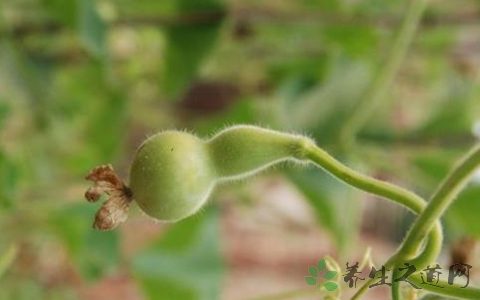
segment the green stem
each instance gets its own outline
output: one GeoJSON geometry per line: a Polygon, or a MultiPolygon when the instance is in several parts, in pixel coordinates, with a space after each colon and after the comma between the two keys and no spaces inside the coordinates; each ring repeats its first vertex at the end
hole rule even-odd
{"type": "Polygon", "coordinates": [[[425,201],[419,196],[412,192],[392,184],[372,178],[357,172],[347,167],[331,156],[325,151],[312,144],[306,144],[304,151],[305,151],[304,155],[310,160],[326,171],[347,184],[355,187],[359,189],[396,202],[404,206],[417,213],[421,212],[425,206],[425,201]]]}
{"type": "MultiPolygon", "coordinates": [[[[451,173],[443,183],[437,190],[429,204],[410,231],[410,234],[420,237],[424,237],[426,232],[436,223],[435,228],[439,228],[440,223],[438,220],[441,215],[468,180],[469,175],[473,173],[480,163],[480,145],[476,145],[466,156],[451,173]],[[427,218],[431,223],[429,224],[419,221],[427,211],[427,209],[431,210],[427,218]],[[418,233],[418,229],[414,229],[416,224],[421,224],[420,230],[424,230],[423,235],[418,233]],[[441,206],[435,206],[429,209],[435,203],[441,206]]],[[[421,254],[408,262],[419,269],[423,269],[427,265],[435,260],[441,249],[443,237],[441,231],[435,230],[430,232],[428,240],[421,254]]],[[[399,249],[396,255],[392,256],[385,265],[389,267],[396,261],[401,261],[403,257],[407,257],[418,249],[421,238],[416,243],[408,244],[412,246],[406,247],[407,251],[402,250],[404,246],[399,249]]],[[[472,299],[480,299],[479,289],[470,287],[467,291],[463,288],[461,294],[465,294],[472,299]]],[[[374,281],[372,279],[371,282],[367,282],[355,295],[352,299],[357,299],[366,291],[366,287],[374,281]]],[[[455,295],[455,291],[448,289],[445,292],[444,289],[434,288],[432,292],[452,293],[449,295],[455,295]]],[[[408,236],[403,245],[409,240],[408,236]]],[[[392,290],[392,294],[397,292],[392,290]]]]}
{"type": "Polygon", "coordinates": [[[398,278],[400,274],[400,272],[397,265],[396,265],[394,266],[393,266],[391,282],[392,284],[391,288],[391,292],[392,300],[399,300],[401,299],[400,290],[400,282],[395,282],[394,279],[398,278]]]}
{"type": "Polygon", "coordinates": [[[442,183],[433,195],[427,206],[417,219],[411,228],[402,246],[397,253],[406,258],[416,252],[419,244],[452,202],[466,184],[473,173],[480,165],[480,144],[478,144],[464,157],[442,183]]]}
{"type": "MultiPolygon", "coordinates": [[[[429,232],[427,243],[421,254],[409,261],[414,265],[421,268],[435,260],[441,248],[443,238],[439,219],[441,215],[467,182],[469,177],[477,168],[480,164],[480,144],[473,148],[451,173],[436,191],[429,204],[425,207],[424,200],[412,192],[391,184],[365,176],[347,167],[332,157],[326,152],[312,143],[306,143],[303,147],[303,155],[323,169],[344,182],[359,189],[394,201],[408,208],[417,213],[421,213],[409,232],[405,241],[397,252],[384,264],[387,268],[396,266],[403,259],[407,259],[416,254],[422,241],[429,232]],[[434,230],[430,231],[433,226],[434,230]]],[[[480,289],[474,288],[458,290],[455,286],[442,289],[433,289],[432,292],[444,293],[448,295],[456,295],[460,293],[469,299],[480,299],[480,289]]],[[[367,281],[352,299],[359,299],[373,279],[367,281]]],[[[398,288],[394,288],[392,296],[399,297],[398,288]]],[[[429,290],[429,286],[424,289],[429,290]]]]}
{"type": "MultiPolygon", "coordinates": [[[[359,173],[347,167],[332,157],[325,151],[321,149],[312,143],[307,143],[303,148],[303,155],[323,169],[342,181],[361,190],[380,196],[398,203],[408,208],[417,214],[422,212],[426,205],[424,200],[414,193],[392,184],[375,179],[359,173]]],[[[441,249],[442,237],[441,223],[437,222],[435,229],[431,232],[423,253],[414,260],[418,263],[428,263],[435,259],[441,249]]],[[[371,284],[372,280],[368,280],[354,296],[352,299],[358,299],[366,290],[368,286],[366,283],[371,284]]],[[[399,258],[394,255],[388,262],[384,264],[387,268],[395,265],[399,258]]]]}
{"type": "Polygon", "coordinates": [[[352,115],[344,124],[340,137],[343,144],[348,148],[354,141],[356,134],[368,119],[371,114],[380,103],[389,89],[402,63],[405,59],[407,51],[412,41],[417,28],[427,4],[428,0],[411,0],[411,1],[398,34],[392,45],[391,51],[388,56],[388,60],[383,68],[378,75],[368,93],[357,103],[352,115]]]}
{"type": "MultiPolygon", "coordinates": [[[[443,234],[437,230],[431,230],[430,234],[426,243],[425,247],[420,255],[409,261],[409,263],[415,266],[417,270],[422,269],[431,263],[435,261],[441,251],[443,239],[443,234]]],[[[436,229],[441,226],[439,221],[437,221],[436,229]]]]}

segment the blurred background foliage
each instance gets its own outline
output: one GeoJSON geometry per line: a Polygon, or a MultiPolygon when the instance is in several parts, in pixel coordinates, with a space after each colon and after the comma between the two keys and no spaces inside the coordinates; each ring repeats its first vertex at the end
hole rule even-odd
{"type": "MultiPolygon", "coordinates": [[[[110,162],[127,179],[129,162],[137,146],[148,135],[167,128],[182,128],[206,136],[228,124],[249,123],[308,134],[336,157],[361,172],[411,188],[427,198],[458,158],[480,137],[480,3],[474,0],[433,1],[426,7],[412,39],[407,43],[405,58],[392,50],[408,9],[408,1],[364,0],[295,0],[283,1],[221,0],[136,1],[116,0],[1,0],[0,5],[0,229],[0,299],[242,299],[242,295],[224,291],[236,283],[226,279],[236,265],[229,254],[230,218],[247,219],[271,188],[267,183],[260,194],[253,192],[256,183],[273,179],[296,193],[295,205],[305,204],[314,219],[303,230],[316,224],[322,234],[313,262],[328,254],[340,260],[362,255],[359,248],[351,248],[367,234],[395,246],[413,219],[406,211],[387,204],[352,189],[313,168],[276,168],[250,181],[232,184],[218,190],[208,207],[198,215],[177,224],[155,224],[134,210],[131,219],[118,230],[110,232],[94,232],[90,226],[97,206],[85,202],[82,195],[88,184],[82,180],[91,167],[110,162]],[[356,104],[378,94],[379,104],[368,111],[367,122],[354,130],[355,144],[344,144],[341,138],[344,127],[355,113],[356,104]],[[376,83],[395,57],[401,60],[391,85],[379,87],[376,83]],[[246,214],[230,214],[231,209],[247,210],[246,214]]],[[[447,244],[465,236],[480,238],[480,185],[471,184],[447,213],[447,244]]],[[[304,231],[292,231],[281,239],[282,246],[304,231]]],[[[288,218],[268,207],[268,211],[279,222],[288,218]]],[[[260,284],[252,295],[266,293],[260,284]]],[[[306,254],[301,246],[292,258],[306,254]]],[[[257,220],[251,225],[256,229],[265,225],[257,220]]],[[[298,221],[304,218],[302,214],[292,217],[298,221]]],[[[278,196],[276,206],[286,199],[278,196]]],[[[298,267],[307,270],[304,261],[298,267]]]]}

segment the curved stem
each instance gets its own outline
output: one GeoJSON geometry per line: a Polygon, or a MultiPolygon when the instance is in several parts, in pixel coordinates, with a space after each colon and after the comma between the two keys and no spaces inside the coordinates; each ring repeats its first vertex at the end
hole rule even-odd
{"type": "Polygon", "coordinates": [[[468,181],[468,180],[473,173],[480,165],[480,144],[478,144],[460,161],[435,192],[424,211],[419,216],[411,228],[402,246],[397,253],[406,256],[413,254],[417,249],[419,244],[435,223],[442,215],[468,181]]]}
{"type": "Polygon", "coordinates": [[[401,65],[405,58],[407,50],[411,43],[426,6],[428,0],[412,0],[407,11],[401,27],[400,27],[398,35],[394,41],[390,52],[388,56],[388,60],[383,68],[378,75],[368,93],[357,103],[352,115],[345,123],[341,133],[341,140],[344,145],[348,147],[354,142],[355,136],[358,131],[368,119],[372,112],[381,102],[392,83],[401,65]]]}
{"type": "MultiPolygon", "coordinates": [[[[420,197],[414,193],[392,184],[369,177],[359,173],[347,167],[332,157],[325,151],[321,149],[312,143],[307,143],[303,146],[304,156],[329,173],[348,184],[362,190],[396,202],[408,208],[417,214],[421,212],[426,205],[425,201],[420,197]]],[[[440,223],[438,222],[430,234],[424,251],[421,255],[414,259],[417,263],[428,263],[435,259],[441,249],[442,237],[443,237],[440,223]]],[[[370,278],[351,299],[357,299],[366,292],[367,288],[374,280],[370,278]]],[[[385,263],[385,267],[390,267],[395,265],[398,257],[394,255],[385,263]]]]}
{"type": "Polygon", "coordinates": [[[352,170],[335,159],[326,152],[312,143],[304,146],[305,156],[320,167],[340,180],[359,189],[396,202],[404,206],[417,213],[421,212],[425,206],[425,201],[419,196],[412,192],[392,184],[369,177],[352,170]]]}
{"type": "MultiPolygon", "coordinates": [[[[429,236],[423,252],[409,262],[421,267],[435,260],[441,248],[443,238],[439,218],[467,181],[469,177],[480,164],[480,145],[475,146],[458,165],[438,189],[423,212],[425,203],[423,199],[412,192],[391,184],[365,176],[347,167],[332,157],[326,152],[312,143],[306,143],[303,148],[304,156],[332,175],[350,185],[365,191],[394,201],[408,208],[417,213],[421,213],[409,232],[405,241],[397,252],[384,265],[388,267],[395,266],[400,260],[409,258],[417,253],[420,244],[428,232],[429,236]],[[435,225],[435,229],[429,232],[435,225]]],[[[468,299],[480,299],[480,289],[472,288],[466,290],[461,288],[461,293],[468,299]]],[[[352,299],[358,299],[366,290],[373,280],[368,280],[352,299]]],[[[452,295],[459,291],[450,285],[448,289],[441,289],[444,294],[452,295]]]]}
{"type": "MultiPolygon", "coordinates": [[[[413,259],[408,262],[415,266],[417,270],[422,269],[431,263],[435,261],[441,251],[443,239],[443,234],[437,230],[432,230],[429,236],[424,249],[423,249],[422,253],[413,259]]],[[[439,221],[437,221],[436,229],[441,226],[439,221]]]]}

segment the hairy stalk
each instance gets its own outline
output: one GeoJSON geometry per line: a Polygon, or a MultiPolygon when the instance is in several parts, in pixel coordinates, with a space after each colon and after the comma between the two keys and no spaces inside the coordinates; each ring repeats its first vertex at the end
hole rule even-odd
{"type": "Polygon", "coordinates": [[[368,93],[357,103],[352,115],[344,124],[340,137],[344,146],[350,147],[354,140],[356,134],[368,119],[371,114],[381,101],[390,87],[401,65],[405,58],[408,48],[412,41],[428,1],[429,0],[411,0],[410,4],[398,34],[392,45],[391,51],[388,56],[388,60],[378,75],[368,93]]]}
{"type": "Polygon", "coordinates": [[[467,153],[467,154],[457,165],[441,184],[433,195],[427,206],[417,219],[411,228],[402,246],[397,253],[401,256],[406,257],[414,253],[423,239],[435,223],[441,216],[466,184],[473,173],[480,165],[480,143],[467,153]]]}
{"type": "Polygon", "coordinates": [[[421,212],[425,206],[425,201],[419,196],[412,192],[392,184],[372,178],[357,172],[347,167],[331,156],[325,151],[312,144],[310,144],[305,146],[306,157],[323,169],[340,180],[359,189],[393,201],[402,205],[417,213],[421,212]]]}

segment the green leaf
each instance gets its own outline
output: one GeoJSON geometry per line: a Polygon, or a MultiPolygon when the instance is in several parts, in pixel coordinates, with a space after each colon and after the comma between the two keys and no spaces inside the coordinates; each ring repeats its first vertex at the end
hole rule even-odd
{"type": "Polygon", "coordinates": [[[354,26],[338,23],[338,25],[329,25],[325,30],[326,42],[335,46],[339,46],[339,48],[344,50],[351,57],[361,57],[370,52],[375,51],[378,39],[378,36],[376,28],[369,26],[354,26]]]}
{"type": "Polygon", "coordinates": [[[196,122],[194,127],[196,132],[201,136],[207,136],[213,132],[225,126],[225,124],[233,125],[234,124],[251,124],[256,123],[258,119],[256,115],[255,108],[255,99],[239,99],[229,108],[225,111],[220,114],[212,116],[208,116],[196,122]]]}
{"type": "Polygon", "coordinates": [[[480,185],[471,185],[461,192],[457,198],[452,204],[446,214],[446,219],[448,227],[461,233],[473,236],[473,237],[480,238],[480,224],[478,214],[480,211],[480,185]]]}
{"type": "Polygon", "coordinates": [[[20,178],[17,165],[8,157],[0,150],[0,208],[7,209],[12,208],[16,203],[14,199],[16,198],[18,182],[20,178]]]}
{"type": "Polygon", "coordinates": [[[3,99],[0,95],[0,129],[2,127],[10,112],[10,106],[6,103],[5,99],[3,99]]]}
{"type": "Polygon", "coordinates": [[[202,1],[180,0],[177,4],[178,13],[182,15],[199,13],[197,14],[205,16],[205,20],[201,20],[196,22],[185,22],[181,24],[176,24],[171,26],[166,29],[166,38],[167,42],[166,49],[165,65],[163,78],[165,92],[172,98],[177,100],[186,89],[197,74],[203,61],[214,47],[225,15],[225,9],[219,1],[215,0],[202,1]]]}
{"type": "Polygon", "coordinates": [[[338,288],[338,284],[334,282],[328,282],[324,284],[325,289],[328,291],[333,291],[338,288]]]}
{"type": "Polygon", "coordinates": [[[478,115],[473,112],[477,108],[474,104],[478,105],[478,101],[471,101],[471,94],[474,90],[475,86],[468,82],[463,80],[456,75],[449,75],[448,73],[441,79],[444,86],[443,93],[438,95],[439,100],[432,106],[432,112],[429,118],[413,133],[413,137],[418,140],[427,139],[443,139],[450,141],[455,138],[469,136],[471,133],[471,127],[478,115]]]}
{"type": "Polygon", "coordinates": [[[458,158],[462,153],[462,151],[454,150],[449,150],[437,149],[435,150],[415,153],[411,160],[411,166],[415,167],[410,169],[411,182],[417,185],[417,189],[422,190],[422,192],[430,194],[449,172],[458,158]],[[414,172],[418,170],[418,173],[414,172]]]}
{"type": "Polygon", "coordinates": [[[438,151],[434,152],[433,151],[423,155],[418,155],[414,158],[413,162],[425,175],[429,177],[437,183],[439,183],[448,173],[452,167],[456,157],[457,156],[449,155],[446,153],[439,153],[438,151]]]}
{"type": "Polygon", "coordinates": [[[291,180],[297,187],[312,207],[316,215],[318,222],[323,228],[327,230],[330,235],[339,247],[342,247],[344,235],[339,224],[340,215],[335,205],[331,200],[333,196],[330,192],[329,186],[335,186],[335,184],[331,178],[321,170],[291,170],[288,173],[291,180]],[[331,182],[334,185],[330,185],[331,182]]]}
{"type": "Polygon", "coordinates": [[[334,278],[337,274],[337,272],[332,270],[331,270],[329,271],[328,271],[324,274],[322,278],[324,278],[326,280],[330,280],[334,278]]]}
{"type": "Polygon", "coordinates": [[[326,266],[326,262],[325,259],[322,259],[318,262],[317,267],[318,271],[321,272],[324,270],[325,270],[326,266]]]}
{"type": "Polygon", "coordinates": [[[79,34],[83,43],[89,51],[97,57],[101,57],[105,55],[107,50],[106,44],[107,30],[107,26],[105,22],[101,17],[96,6],[96,1],[92,0],[77,0],[79,7],[79,15],[78,22],[79,34]]]}
{"type": "Polygon", "coordinates": [[[333,12],[338,11],[341,6],[341,2],[340,1],[332,0],[304,0],[304,6],[311,9],[316,9],[322,12],[333,12]]]}
{"type": "Polygon", "coordinates": [[[313,277],[317,277],[318,276],[318,272],[316,268],[312,266],[310,266],[309,265],[308,270],[311,276],[312,275],[313,277]]]}
{"type": "Polygon", "coordinates": [[[191,26],[189,25],[179,25],[169,28],[166,33],[167,37],[167,47],[165,59],[166,63],[163,76],[165,92],[174,99],[178,99],[198,73],[201,64],[213,48],[218,36],[220,26],[220,22],[217,23],[191,26]]]}
{"type": "Polygon", "coordinates": [[[46,7],[49,14],[54,18],[60,22],[70,27],[70,28],[74,28],[76,24],[77,20],[77,13],[78,5],[77,1],[72,0],[68,1],[62,0],[44,0],[45,7],[46,7]]]}
{"type": "Polygon", "coordinates": [[[317,282],[316,278],[308,276],[305,276],[305,280],[308,285],[313,286],[317,284],[317,282]]]}
{"type": "Polygon", "coordinates": [[[216,0],[176,0],[177,8],[178,13],[186,13],[205,12],[209,12],[224,11],[224,5],[220,1],[216,0]]]}
{"type": "Polygon", "coordinates": [[[217,212],[210,207],[207,210],[196,216],[174,224],[170,230],[159,240],[137,255],[133,261],[133,270],[136,278],[148,299],[218,299],[220,291],[223,272],[223,263],[220,252],[219,237],[219,221],[217,212]]]}
{"type": "Polygon", "coordinates": [[[111,273],[120,261],[119,242],[118,231],[96,231],[92,229],[92,222],[97,209],[101,204],[94,205],[84,202],[69,206],[63,207],[54,213],[51,217],[51,224],[52,228],[63,242],[70,256],[85,279],[90,280],[94,280],[111,273]]]}

